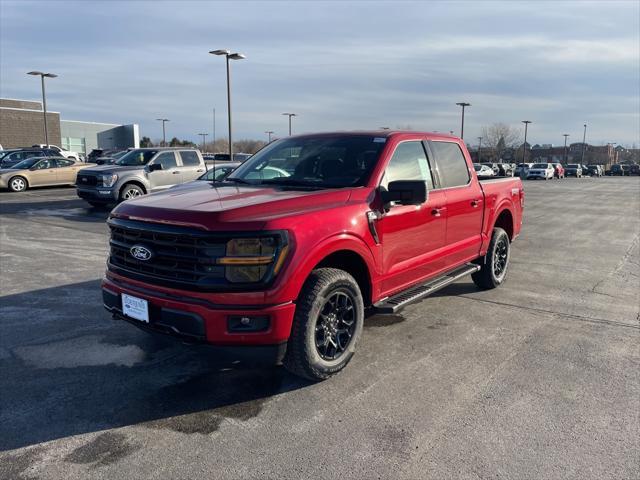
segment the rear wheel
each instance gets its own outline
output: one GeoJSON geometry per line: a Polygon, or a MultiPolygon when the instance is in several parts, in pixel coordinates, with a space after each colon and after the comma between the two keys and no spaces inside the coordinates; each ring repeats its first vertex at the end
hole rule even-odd
{"type": "Polygon", "coordinates": [[[487,254],[480,260],[482,261],[480,270],[472,274],[472,279],[477,286],[483,289],[492,289],[501,285],[505,280],[508,268],[510,256],[510,238],[504,229],[497,227],[493,229],[493,234],[487,254]]]}
{"type": "Polygon", "coordinates": [[[131,199],[136,198],[144,194],[144,191],[138,185],[132,184],[125,184],[122,188],[120,194],[120,201],[123,201],[131,199]]]}
{"type": "Polygon", "coordinates": [[[8,185],[10,190],[14,192],[18,192],[25,191],[28,187],[28,183],[27,181],[24,177],[18,176],[11,178],[8,185]]]}
{"type": "Polygon", "coordinates": [[[345,271],[332,268],[322,268],[313,271],[306,282],[298,299],[291,335],[289,339],[284,364],[286,368],[295,374],[314,381],[324,380],[337,373],[347,365],[354,354],[356,345],[361,335],[364,321],[364,302],[359,286],[353,277],[345,271]]]}

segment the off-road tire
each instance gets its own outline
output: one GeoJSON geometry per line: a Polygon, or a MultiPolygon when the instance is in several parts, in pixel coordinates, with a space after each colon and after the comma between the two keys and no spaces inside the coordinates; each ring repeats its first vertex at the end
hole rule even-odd
{"type": "Polygon", "coordinates": [[[345,271],[333,268],[320,268],[313,271],[306,281],[298,298],[291,335],[288,341],[287,350],[283,363],[290,372],[313,381],[319,381],[324,380],[336,374],[346,366],[353,356],[358,341],[361,336],[364,320],[364,301],[358,284],[352,276],[345,271]],[[353,306],[355,326],[349,341],[341,355],[333,360],[326,360],[322,358],[316,345],[316,326],[322,309],[330,298],[337,293],[346,293],[351,300],[353,306]]]}
{"type": "Polygon", "coordinates": [[[128,183],[123,186],[120,191],[119,200],[120,202],[134,198],[144,195],[144,192],[142,188],[132,183],[128,183]],[[139,192],[134,196],[128,196],[130,192],[139,192]]]}
{"type": "Polygon", "coordinates": [[[510,240],[508,235],[504,229],[497,227],[493,229],[492,238],[486,255],[480,259],[480,270],[472,274],[472,279],[477,286],[482,289],[492,289],[498,287],[505,281],[508,271],[510,255],[510,240]],[[497,255],[503,255],[503,249],[506,245],[506,257],[504,266],[500,274],[496,274],[495,264],[497,255]]]}
{"type": "Polygon", "coordinates": [[[24,191],[28,189],[28,181],[24,177],[20,176],[15,176],[10,179],[8,183],[9,190],[13,192],[20,192],[24,191]]]}

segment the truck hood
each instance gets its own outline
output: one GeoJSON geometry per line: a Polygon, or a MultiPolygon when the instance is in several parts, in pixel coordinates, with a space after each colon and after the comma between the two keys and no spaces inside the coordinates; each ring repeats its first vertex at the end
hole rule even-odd
{"type": "Polygon", "coordinates": [[[134,171],[140,171],[144,170],[144,166],[120,166],[111,164],[109,165],[98,165],[88,168],[83,169],[83,174],[103,175],[112,173],[116,173],[134,171]]]}
{"type": "Polygon", "coordinates": [[[264,228],[267,222],[283,217],[292,217],[317,212],[322,212],[343,205],[349,200],[351,188],[303,191],[273,186],[249,186],[234,184],[214,185],[210,182],[197,180],[159,193],[140,197],[123,203],[113,210],[112,215],[119,217],[183,225],[210,230],[220,230],[231,229],[252,230],[264,228]]]}

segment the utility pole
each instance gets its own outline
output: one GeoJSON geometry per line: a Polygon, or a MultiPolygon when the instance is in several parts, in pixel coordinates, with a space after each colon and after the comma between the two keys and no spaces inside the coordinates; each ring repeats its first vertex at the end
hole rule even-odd
{"type": "Polygon", "coordinates": [[[216,110],[217,109],[213,108],[213,142],[215,145],[216,137],[216,110]]]}
{"type": "Polygon", "coordinates": [[[465,107],[471,106],[471,104],[466,102],[459,102],[455,104],[462,107],[461,126],[461,131],[460,138],[463,139],[464,137],[464,123],[465,111],[465,107]]]}
{"type": "Polygon", "coordinates": [[[161,121],[162,123],[163,139],[162,146],[166,146],[166,134],[165,123],[171,120],[164,118],[158,118],[157,121],[161,121]]]}
{"type": "Polygon", "coordinates": [[[198,133],[198,135],[202,137],[202,152],[206,151],[205,150],[205,144],[206,136],[210,135],[207,133],[198,133]]]}
{"type": "Polygon", "coordinates": [[[232,53],[228,50],[214,50],[209,52],[211,54],[221,56],[225,56],[226,60],[226,71],[227,89],[228,123],[229,160],[232,161],[233,159],[232,126],[231,96],[230,71],[230,60],[237,60],[246,59],[245,55],[238,53],[232,53]]]}
{"type": "Polygon", "coordinates": [[[563,134],[564,138],[564,162],[565,164],[568,163],[567,146],[567,137],[571,135],[568,134],[563,134]]]}
{"type": "Polygon", "coordinates": [[[526,154],[527,136],[528,124],[532,123],[532,121],[526,120],[521,122],[525,124],[524,142],[523,145],[523,162],[521,163],[526,163],[526,154]]]}
{"type": "Polygon", "coordinates": [[[44,128],[45,146],[49,147],[48,131],[47,122],[47,108],[46,104],[45,83],[45,78],[56,78],[58,75],[50,73],[45,73],[38,71],[31,71],[26,74],[41,77],[41,85],[43,104],[44,128]]]}
{"type": "Polygon", "coordinates": [[[581,160],[581,165],[585,164],[584,163],[585,148],[587,124],[586,123],[582,126],[584,126],[583,139],[582,145],[581,160]]]}
{"type": "Polygon", "coordinates": [[[291,136],[292,132],[292,120],[291,122],[292,117],[297,116],[297,114],[295,113],[284,113],[281,115],[288,116],[288,126],[289,136],[291,136]]]}
{"type": "Polygon", "coordinates": [[[481,161],[481,145],[482,137],[480,136],[478,137],[477,137],[479,141],[478,152],[478,163],[482,162],[481,161]]]}

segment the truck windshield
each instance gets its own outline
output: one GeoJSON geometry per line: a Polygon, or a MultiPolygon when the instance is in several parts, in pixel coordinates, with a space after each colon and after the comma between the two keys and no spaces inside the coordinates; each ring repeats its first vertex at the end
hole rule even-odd
{"type": "Polygon", "coordinates": [[[128,152],[119,159],[116,163],[116,165],[125,166],[131,166],[146,165],[153,157],[158,151],[156,150],[133,150],[128,152]]]}
{"type": "Polygon", "coordinates": [[[281,185],[289,187],[334,188],[364,185],[375,165],[380,153],[386,142],[386,138],[355,134],[353,135],[329,135],[287,138],[273,142],[254,155],[229,176],[226,180],[240,183],[281,185]]]}

